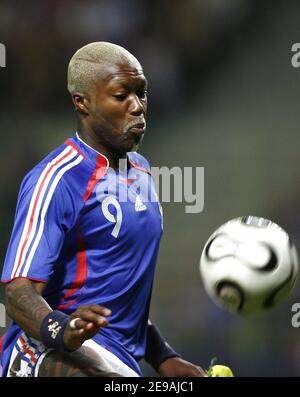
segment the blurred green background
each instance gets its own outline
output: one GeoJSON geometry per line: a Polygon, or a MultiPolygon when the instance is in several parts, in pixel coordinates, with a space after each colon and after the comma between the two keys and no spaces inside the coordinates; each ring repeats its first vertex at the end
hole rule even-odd
{"type": "MultiPolygon", "coordinates": [[[[66,70],[68,62],[75,50],[88,42],[104,40],[122,45],[135,54],[142,64],[150,84],[148,126],[141,153],[148,158],[153,166],[205,166],[205,205],[202,214],[185,214],[184,203],[164,203],[164,233],[157,268],[150,316],[171,344],[187,359],[207,367],[214,356],[219,362],[231,366],[237,376],[300,376],[300,330],[291,327],[291,305],[300,301],[299,281],[289,299],[279,307],[263,315],[243,318],[218,309],[205,294],[198,272],[200,254],[209,235],[224,222],[237,216],[250,214],[267,217],[278,223],[288,231],[300,251],[300,139],[299,135],[300,115],[300,70],[291,66],[292,44],[300,41],[300,3],[296,1],[214,0],[114,0],[82,1],[78,0],[12,1],[0,0],[0,41],[7,47],[7,67],[0,69],[0,112],[2,143],[0,147],[0,231],[0,258],[3,263],[12,226],[19,185],[26,172],[49,152],[74,133],[76,126],[75,117],[66,87],[66,70]]],[[[153,375],[152,369],[143,364],[145,375],[153,375]]],[[[0,291],[0,302],[4,302],[3,287],[0,291]]],[[[6,330],[0,327],[0,336],[6,330]]]]}

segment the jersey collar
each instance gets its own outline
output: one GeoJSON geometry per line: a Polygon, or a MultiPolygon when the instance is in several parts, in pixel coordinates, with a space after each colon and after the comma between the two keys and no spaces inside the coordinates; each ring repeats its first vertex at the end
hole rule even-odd
{"type": "Polygon", "coordinates": [[[109,169],[109,161],[107,157],[101,153],[94,149],[89,145],[81,138],[79,136],[78,132],[76,132],[72,139],[68,139],[65,143],[66,144],[74,147],[84,158],[88,160],[92,160],[93,163],[98,162],[101,158],[101,162],[105,164],[107,169],[108,167],[109,169]]]}

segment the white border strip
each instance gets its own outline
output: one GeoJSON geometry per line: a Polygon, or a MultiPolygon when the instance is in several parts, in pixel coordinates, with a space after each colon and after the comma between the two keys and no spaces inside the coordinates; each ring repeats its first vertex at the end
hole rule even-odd
{"type": "Polygon", "coordinates": [[[27,253],[35,234],[41,206],[44,198],[45,193],[52,177],[59,167],[69,161],[77,155],[77,151],[73,150],[71,152],[64,160],[59,162],[51,171],[45,180],[44,185],[40,194],[35,212],[31,231],[27,241],[25,241],[30,226],[30,222],[32,217],[32,213],[35,201],[41,185],[43,182],[45,176],[50,168],[58,161],[69,151],[70,151],[70,147],[68,147],[58,156],[49,163],[47,165],[39,178],[32,197],[31,200],[25,224],[21,238],[19,243],[15,261],[13,269],[11,276],[13,277],[16,270],[20,261],[19,268],[15,276],[18,276],[23,265],[24,258],[25,258],[27,253]],[[21,252],[24,245],[24,248],[22,258],[20,258],[21,252]]]}
{"type": "Polygon", "coordinates": [[[80,154],[77,159],[64,167],[59,171],[54,179],[47,196],[42,209],[41,214],[41,219],[38,232],[31,250],[26,262],[25,267],[22,273],[22,276],[25,277],[27,276],[32,260],[37,248],[43,233],[45,221],[45,216],[47,211],[53,195],[57,185],[64,174],[64,173],[77,165],[82,161],[84,157],[80,154]]]}

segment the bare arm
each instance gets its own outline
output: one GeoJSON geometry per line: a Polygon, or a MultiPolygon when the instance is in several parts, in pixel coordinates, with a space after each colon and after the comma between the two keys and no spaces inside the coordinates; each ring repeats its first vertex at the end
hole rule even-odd
{"type": "Polygon", "coordinates": [[[200,367],[182,359],[167,343],[160,333],[157,327],[148,320],[147,339],[145,360],[157,371],[161,377],[202,377],[206,375],[205,371],[200,367]]]}
{"type": "Polygon", "coordinates": [[[46,301],[41,296],[46,285],[45,283],[35,282],[27,279],[19,278],[10,282],[6,287],[5,294],[6,292],[6,308],[9,315],[27,334],[37,339],[40,339],[40,328],[42,321],[46,315],[48,315],[52,310],[46,301]]]}
{"type": "MultiPolygon", "coordinates": [[[[6,308],[9,315],[28,335],[36,339],[41,340],[40,333],[41,324],[44,319],[52,310],[42,295],[47,283],[39,283],[26,279],[20,278],[12,281],[6,286],[6,308]]],[[[70,350],[75,350],[79,348],[85,340],[92,338],[101,328],[108,325],[108,321],[106,317],[111,315],[111,311],[104,307],[92,304],[90,305],[82,305],[78,307],[76,311],[71,314],[68,324],[64,332],[63,338],[65,347],[70,350]],[[76,322],[77,329],[72,329],[69,325],[70,321],[75,318],[81,319],[76,322]]]]}

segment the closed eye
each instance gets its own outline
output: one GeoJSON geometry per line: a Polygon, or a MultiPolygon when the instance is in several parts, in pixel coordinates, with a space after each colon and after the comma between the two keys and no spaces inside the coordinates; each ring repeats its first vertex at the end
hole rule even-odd
{"type": "Polygon", "coordinates": [[[117,94],[113,95],[118,101],[122,101],[126,99],[127,98],[127,94],[125,93],[121,93],[123,94],[117,94]]]}

